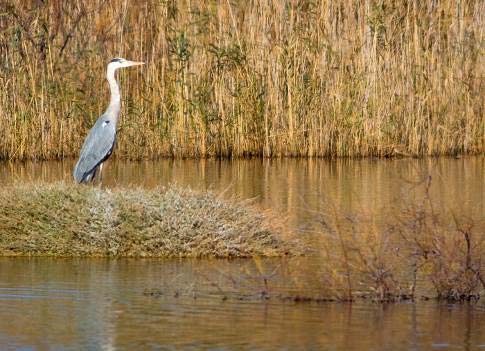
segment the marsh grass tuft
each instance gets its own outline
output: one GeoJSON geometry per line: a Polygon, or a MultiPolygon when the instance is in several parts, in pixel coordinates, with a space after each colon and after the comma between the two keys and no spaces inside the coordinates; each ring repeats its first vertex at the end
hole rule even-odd
{"type": "Polygon", "coordinates": [[[207,192],[198,192],[174,186],[154,190],[126,189],[112,190],[61,183],[46,184],[26,183],[7,187],[0,190],[0,255],[94,256],[129,257],[229,257],[280,256],[289,252],[289,246],[282,241],[277,228],[266,216],[242,203],[224,201],[207,192]]]}

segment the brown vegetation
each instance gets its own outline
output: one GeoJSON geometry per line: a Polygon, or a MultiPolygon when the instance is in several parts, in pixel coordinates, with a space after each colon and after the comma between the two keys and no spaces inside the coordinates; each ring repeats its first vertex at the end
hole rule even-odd
{"type": "Polygon", "coordinates": [[[402,195],[400,205],[392,211],[393,215],[378,219],[376,213],[347,213],[328,202],[320,220],[320,225],[305,257],[299,256],[277,261],[254,258],[248,268],[241,265],[240,271],[225,271],[221,279],[227,279],[228,284],[236,282],[234,290],[220,287],[213,281],[224,301],[228,298],[299,303],[351,302],[366,300],[381,303],[435,299],[439,301],[453,302],[478,301],[485,295],[485,217],[481,215],[468,217],[463,214],[458,217],[451,211],[438,211],[433,207],[436,201],[431,198],[431,178],[427,177],[412,185],[410,190],[423,190],[424,196],[415,200],[402,195]],[[281,279],[285,279],[285,286],[281,288],[281,279]]]}
{"type": "Polygon", "coordinates": [[[92,0],[79,2],[2,0],[0,4],[0,158],[20,159],[35,158],[49,159],[76,155],[88,128],[105,108],[107,101],[107,85],[104,79],[105,64],[116,55],[148,62],[143,71],[121,73],[124,104],[116,156],[132,158],[153,158],[161,156],[303,156],[428,155],[484,152],[484,24],[485,3],[481,1],[379,1],[375,0],[301,1],[121,1],[92,0]]]}
{"type": "Polygon", "coordinates": [[[347,215],[334,209],[329,211],[322,216],[321,224],[325,239],[326,273],[326,286],[330,295],[339,300],[353,300],[357,297],[368,297],[378,301],[391,301],[419,298],[418,291],[428,298],[430,294],[449,301],[458,301],[478,299],[485,293],[485,218],[458,218],[451,213],[436,213],[429,192],[431,178],[426,178],[423,182],[426,194],[421,202],[409,201],[405,210],[395,212],[394,218],[387,219],[384,224],[376,225],[371,216],[355,215],[347,215]]]}
{"type": "Polygon", "coordinates": [[[278,256],[287,253],[288,246],[277,236],[277,231],[265,215],[259,213],[241,203],[233,203],[220,200],[210,193],[200,193],[176,187],[147,191],[136,189],[105,190],[99,188],[60,183],[46,184],[25,184],[6,187],[0,190],[0,255],[150,257],[229,257],[278,256]]]}

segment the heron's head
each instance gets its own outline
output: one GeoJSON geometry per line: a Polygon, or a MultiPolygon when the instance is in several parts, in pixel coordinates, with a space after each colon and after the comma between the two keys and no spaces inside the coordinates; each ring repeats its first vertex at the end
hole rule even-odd
{"type": "Polygon", "coordinates": [[[121,68],[139,65],[143,65],[144,63],[145,62],[140,62],[127,60],[123,58],[113,58],[108,65],[108,67],[112,67],[112,69],[117,70],[115,69],[121,68]]]}

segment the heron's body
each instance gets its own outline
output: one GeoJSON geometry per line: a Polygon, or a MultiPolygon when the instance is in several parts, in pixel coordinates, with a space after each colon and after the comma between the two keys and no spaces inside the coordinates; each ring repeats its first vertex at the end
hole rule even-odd
{"type": "Polygon", "coordinates": [[[115,71],[119,68],[142,64],[139,62],[128,61],[124,59],[118,58],[112,60],[108,65],[107,74],[107,78],[110,88],[111,96],[109,105],[105,113],[100,116],[89,132],[85,140],[81,150],[79,159],[75,166],[73,174],[75,179],[78,183],[85,183],[93,181],[98,169],[101,170],[103,162],[111,155],[116,141],[116,128],[121,106],[120,90],[115,77],[115,71]]]}
{"type": "Polygon", "coordinates": [[[85,140],[80,153],[80,157],[74,169],[74,178],[79,183],[84,182],[88,182],[93,180],[98,168],[111,154],[113,150],[116,138],[116,123],[113,123],[104,113],[96,122],[92,129],[89,132],[85,140]]]}

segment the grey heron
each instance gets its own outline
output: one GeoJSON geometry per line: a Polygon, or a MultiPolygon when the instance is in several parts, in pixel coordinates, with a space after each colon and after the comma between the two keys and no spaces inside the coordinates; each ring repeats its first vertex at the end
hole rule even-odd
{"type": "Polygon", "coordinates": [[[87,183],[93,180],[98,170],[101,174],[103,163],[112,153],[116,137],[116,128],[121,106],[120,90],[115,77],[116,69],[145,64],[142,62],[130,61],[123,58],[115,58],[108,63],[106,76],[109,84],[110,92],[110,102],[106,110],[97,120],[89,132],[81,149],[79,159],[75,166],[73,174],[75,179],[78,183],[87,183]]]}

